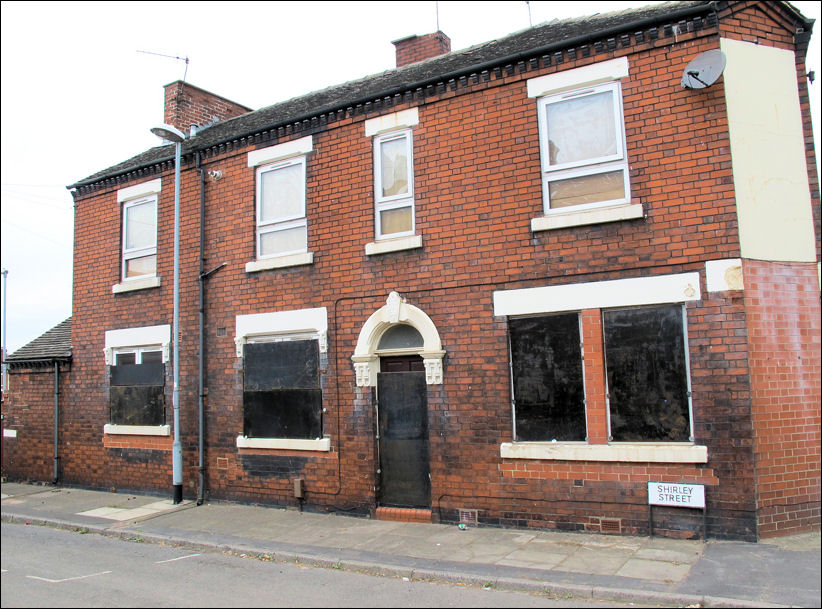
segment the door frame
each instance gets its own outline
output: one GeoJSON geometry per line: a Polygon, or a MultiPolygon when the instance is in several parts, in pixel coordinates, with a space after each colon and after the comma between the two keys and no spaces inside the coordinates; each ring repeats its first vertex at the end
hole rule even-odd
{"type": "MultiPolygon", "coordinates": [[[[419,414],[423,437],[420,437],[422,452],[418,468],[411,468],[415,474],[419,473],[422,477],[418,481],[423,480],[424,489],[419,489],[426,497],[422,504],[404,505],[400,503],[390,501],[384,501],[383,493],[385,476],[391,474],[385,470],[384,450],[388,439],[383,437],[385,431],[382,426],[385,402],[379,395],[380,383],[378,378],[375,405],[375,414],[377,429],[377,434],[375,446],[377,470],[376,474],[375,497],[377,506],[401,507],[426,509],[430,507],[431,497],[431,479],[430,475],[431,467],[428,400],[427,384],[422,385],[422,408],[419,414]]],[[[416,355],[389,356],[382,356],[381,369],[388,361],[399,366],[389,366],[398,369],[382,371],[378,374],[402,374],[406,373],[417,374],[424,372],[421,356],[416,355]]]]}

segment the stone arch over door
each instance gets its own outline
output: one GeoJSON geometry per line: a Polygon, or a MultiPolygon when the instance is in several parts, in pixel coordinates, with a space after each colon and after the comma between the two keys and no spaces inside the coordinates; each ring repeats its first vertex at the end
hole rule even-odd
{"type": "Polygon", "coordinates": [[[423,340],[423,347],[409,352],[418,353],[423,359],[427,385],[442,384],[443,380],[442,358],[445,354],[436,326],[424,311],[408,303],[396,292],[391,292],[384,306],[373,313],[362,327],[352,359],[355,368],[357,387],[377,386],[377,375],[380,371],[380,356],[378,348],[380,339],[389,327],[401,324],[410,325],[418,331],[423,340]]]}

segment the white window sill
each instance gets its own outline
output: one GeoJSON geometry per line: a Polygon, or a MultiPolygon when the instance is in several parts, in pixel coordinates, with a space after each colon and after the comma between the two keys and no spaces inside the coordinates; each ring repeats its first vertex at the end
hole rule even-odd
{"type": "Polygon", "coordinates": [[[3,437],[14,438],[18,437],[17,436],[17,430],[15,429],[3,429],[3,437]]]}
{"type": "Polygon", "coordinates": [[[271,449],[329,452],[331,449],[330,438],[326,438],[311,440],[303,439],[269,438],[250,438],[243,436],[238,436],[236,440],[236,448],[271,449]]]}
{"type": "Polygon", "coordinates": [[[106,424],[104,427],[104,433],[111,435],[130,435],[153,436],[164,436],[166,437],[171,435],[171,429],[169,425],[152,426],[128,425],[106,424]]]}
{"type": "Polygon", "coordinates": [[[260,259],[247,263],[245,267],[246,272],[249,273],[272,269],[313,264],[313,252],[304,252],[290,255],[271,258],[260,259]]]}
{"type": "Polygon", "coordinates": [[[246,263],[245,268],[245,273],[255,273],[259,271],[266,271],[270,269],[282,269],[291,266],[301,266],[305,264],[314,264],[314,252],[302,252],[298,254],[291,254],[287,256],[278,256],[275,258],[263,258],[246,263]]]}
{"type": "Polygon", "coordinates": [[[413,235],[409,236],[383,240],[380,240],[366,244],[365,251],[366,255],[375,255],[392,252],[414,249],[422,247],[422,239],[421,235],[413,235]]]}
{"type": "Polygon", "coordinates": [[[683,443],[615,443],[604,445],[594,445],[582,443],[540,442],[514,442],[500,444],[500,454],[501,458],[552,460],[587,461],[622,462],[683,463],[707,463],[708,459],[707,447],[683,443]]]}
{"type": "Polygon", "coordinates": [[[116,294],[121,293],[145,289],[155,288],[161,286],[161,278],[158,276],[154,276],[121,282],[112,286],[112,293],[116,294]]]}
{"type": "Polygon", "coordinates": [[[585,225],[612,222],[640,218],[644,216],[642,204],[632,203],[605,207],[582,210],[576,210],[572,208],[555,211],[550,211],[543,216],[531,219],[531,231],[536,232],[585,225]]]}

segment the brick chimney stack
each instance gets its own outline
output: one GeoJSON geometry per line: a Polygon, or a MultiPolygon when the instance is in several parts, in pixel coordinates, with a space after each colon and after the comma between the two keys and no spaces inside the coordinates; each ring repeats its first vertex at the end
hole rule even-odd
{"type": "Polygon", "coordinates": [[[395,45],[396,53],[396,66],[397,68],[431,58],[449,53],[451,49],[451,43],[450,38],[441,31],[421,36],[416,35],[401,39],[391,42],[395,45]]]}
{"type": "Polygon", "coordinates": [[[202,127],[221,121],[248,113],[251,109],[192,85],[178,80],[165,86],[164,103],[164,122],[174,126],[184,133],[189,133],[192,126],[202,127]]]}

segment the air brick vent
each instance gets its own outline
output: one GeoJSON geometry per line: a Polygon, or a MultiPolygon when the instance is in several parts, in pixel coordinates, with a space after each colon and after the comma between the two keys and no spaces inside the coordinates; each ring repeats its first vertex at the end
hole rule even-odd
{"type": "Polygon", "coordinates": [[[478,510],[474,509],[459,509],[459,522],[463,524],[476,526],[478,523],[478,510]]]}
{"type": "Polygon", "coordinates": [[[606,533],[621,533],[621,519],[606,519],[602,518],[600,521],[601,532],[606,533]]]}

